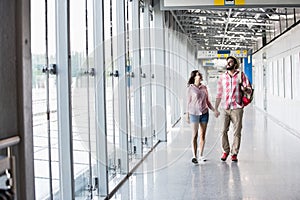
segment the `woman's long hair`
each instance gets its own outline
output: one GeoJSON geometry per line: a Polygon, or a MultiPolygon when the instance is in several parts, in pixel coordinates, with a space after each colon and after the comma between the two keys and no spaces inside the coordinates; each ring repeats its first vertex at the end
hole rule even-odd
{"type": "Polygon", "coordinates": [[[187,84],[188,84],[189,87],[190,84],[194,84],[195,80],[195,76],[196,76],[198,72],[202,78],[202,74],[198,71],[200,70],[193,70],[190,75],[190,77],[187,84]]]}

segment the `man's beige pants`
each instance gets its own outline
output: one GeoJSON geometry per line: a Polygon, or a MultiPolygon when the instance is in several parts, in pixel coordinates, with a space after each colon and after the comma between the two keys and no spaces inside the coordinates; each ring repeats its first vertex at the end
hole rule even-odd
{"type": "Polygon", "coordinates": [[[239,152],[241,137],[242,123],[243,113],[243,109],[241,108],[237,108],[239,109],[232,109],[226,110],[224,109],[222,113],[223,120],[222,137],[222,145],[223,151],[229,154],[230,150],[230,146],[228,137],[228,133],[231,121],[233,124],[233,142],[231,150],[231,154],[233,155],[237,155],[239,152]]]}

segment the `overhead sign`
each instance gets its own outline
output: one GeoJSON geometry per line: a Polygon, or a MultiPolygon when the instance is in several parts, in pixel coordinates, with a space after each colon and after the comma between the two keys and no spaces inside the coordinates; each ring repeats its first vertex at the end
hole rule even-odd
{"type": "Polygon", "coordinates": [[[247,57],[248,55],[248,51],[246,50],[234,50],[236,51],[231,51],[230,55],[232,56],[239,57],[247,57]]]}
{"type": "Polygon", "coordinates": [[[204,60],[202,64],[203,64],[203,67],[212,67],[216,64],[212,61],[214,60],[204,60]]]}
{"type": "Polygon", "coordinates": [[[300,1],[298,0],[284,0],[286,1],[278,0],[272,0],[274,1],[266,0],[200,0],[202,1],[196,0],[184,0],[186,1],[178,0],[161,0],[161,9],[163,10],[178,9],[195,9],[201,7],[227,6],[231,6],[256,7],[268,6],[268,7],[272,6],[281,7],[281,6],[288,7],[295,7],[300,6],[300,1]]]}
{"type": "Polygon", "coordinates": [[[205,58],[215,58],[217,54],[217,51],[211,51],[199,50],[197,53],[197,57],[198,59],[205,58]]]}
{"type": "Polygon", "coordinates": [[[246,50],[221,50],[215,51],[199,50],[197,53],[197,58],[199,59],[203,59],[220,58],[227,58],[229,56],[233,56],[242,58],[243,57],[247,57],[248,51],[246,50]]]}

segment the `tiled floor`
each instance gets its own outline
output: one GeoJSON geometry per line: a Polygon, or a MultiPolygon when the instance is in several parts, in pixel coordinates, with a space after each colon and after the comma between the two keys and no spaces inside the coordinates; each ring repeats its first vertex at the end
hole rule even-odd
{"type": "Polygon", "coordinates": [[[142,199],[155,200],[179,200],[202,199],[256,199],[260,200],[271,199],[300,199],[300,191],[299,187],[300,179],[300,138],[294,135],[262,112],[250,106],[245,109],[241,146],[238,163],[234,163],[229,159],[225,162],[220,161],[220,157],[222,152],[220,140],[220,119],[216,119],[211,113],[207,134],[207,139],[205,149],[208,161],[194,166],[191,161],[192,156],[191,147],[191,130],[188,124],[182,122],[168,134],[168,142],[160,143],[139,167],[135,173],[130,177],[112,197],[111,199],[122,199],[138,200],[142,199]]]}

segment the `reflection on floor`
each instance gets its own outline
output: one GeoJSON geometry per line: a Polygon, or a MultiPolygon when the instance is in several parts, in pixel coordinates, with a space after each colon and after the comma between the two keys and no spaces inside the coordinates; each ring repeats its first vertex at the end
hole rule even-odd
{"type": "Polygon", "coordinates": [[[299,199],[300,195],[300,190],[297,188],[300,181],[300,161],[299,157],[300,153],[300,138],[292,134],[278,123],[271,119],[262,112],[250,106],[245,109],[240,153],[238,157],[239,161],[236,164],[229,159],[225,162],[221,162],[220,158],[222,151],[220,141],[220,119],[216,119],[211,113],[208,127],[205,150],[208,161],[197,165],[192,164],[191,160],[192,156],[191,147],[191,130],[188,124],[182,122],[168,134],[168,142],[159,144],[155,149],[145,160],[134,173],[110,199],[135,200],[147,199],[152,200],[220,199],[299,199]]]}

